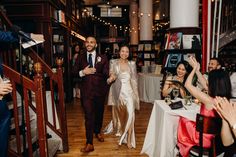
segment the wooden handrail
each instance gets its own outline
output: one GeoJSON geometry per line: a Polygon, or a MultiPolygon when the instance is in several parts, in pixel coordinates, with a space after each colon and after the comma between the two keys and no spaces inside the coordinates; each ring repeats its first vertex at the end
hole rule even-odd
{"type": "Polygon", "coordinates": [[[30,90],[34,91],[36,90],[36,86],[33,81],[28,78],[24,76],[23,76],[19,73],[12,69],[8,66],[4,64],[2,64],[3,66],[4,75],[6,75],[9,79],[10,77],[10,80],[15,82],[15,83],[19,84],[23,83],[25,88],[29,89],[30,90]],[[21,82],[22,81],[24,82],[21,82]]]}
{"type": "Polygon", "coordinates": [[[58,82],[57,78],[55,74],[56,73],[53,73],[52,69],[46,64],[42,58],[38,56],[36,52],[31,48],[29,48],[29,50],[28,48],[24,54],[30,56],[34,61],[39,62],[41,63],[42,67],[42,71],[46,73],[47,73],[48,76],[55,81],[58,82]]]}
{"type": "Polygon", "coordinates": [[[39,150],[40,156],[45,157],[49,156],[47,155],[47,150],[46,127],[44,119],[44,105],[42,105],[43,99],[43,92],[42,75],[41,71],[37,70],[35,71],[37,72],[34,78],[34,81],[26,77],[15,71],[9,67],[3,64],[4,75],[10,78],[10,80],[13,86],[12,98],[13,100],[15,125],[16,130],[17,152],[15,152],[11,150],[9,154],[14,154],[17,156],[22,156],[21,148],[20,135],[20,131],[18,107],[17,96],[16,91],[16,85],[21,85],[21,86],[23,93],[21,93],[21,97],[23,97],[23,103],[21,102],[24,108],[26,125],[27,133],[26,131],[28,150],[28,156],[33,156],[32,139],[30,121],[30,116],[29,109],[30,107],[29,102],[32,100],[29,100],[28,93],[31,92],[35,93],[36,97],[35,96],[36,112],[37,120],[37,124],[38,132],[39,150]]]}
{"type": "MultiPolygon", "coordinates": [[[[44,62],[32,48],[29,48],[23,51],[24,56],[29,56],[34,62],[34,63],[38,62],[42,65],[40,74],[36,73],[33,80],[16,72],[17,67],[16,58],[16,53],[15,49],[7,50],[7,52],[2,52],[1,54],[3,61],[7,65],[4,65],[4,74],[10,78],[13,83],[14,81],[12,96],[16,98],[17,93],[15,84],[23,85],[23,91],[24,101],[27,101],[26,104],[27,107],[31,107],[32,110],[37,113],[37,118],[41,118],[37,122],[38,127],[38,131],[43,127],[49,127],[56,134],[62,139],[63,149],[64,153],[68,151],[67,125],[65,107],[64,96],[63,77],[62,62],[58,64],[57,72],[53,72],[51,68],[44,62]],[[53,122],[50,122],[48,118],[46,99],[46,95],[45,80],[44,73],[46,73],[49,78],[51,95],[51,103],[48,107],[52,108],[53,115],[53,122]],[[36,104],[36,107],[32,105],[32,103],[26,96],[29,91],[33,91],[37,96],[35,100],[36,104]],[[54,97],[55,89],[57,89],[58,98],[59,100],[55,103],[54,97]],[[58,115],[59,123],[60,128],[58,129],[56,125],[56,114],[58,115]],[[10,67],[14,68],[15,70],[11,69],[10,67]],[[60,112],[60,114],[56,113],[60,112]]],[[[45,133],[44,131],[40,133],[39,145],[40,153],[45,153],[45,149],[47,155],[47,144],[46,135],[47,133],[45,128],[45,133]]],[[[17,101],[13,98],[14,113],[16,129],[16,136],[19,137],[20,135],[19,124],[17,124],[19,121],[17,107],[17,101]]],[[[7,29],[12,27],[13,24],[11,22],[7,17],[1,9],[0,11],[0,17],[3,23],[6,25],[7,29]]],[[[17,145],[17,152],[10,150],[9,151],[12,155],[16,154],[20,155],[21,149],[21,144],[19,139],[16,139],[17,145]]],[[[27,140],[31,135],[27,132],[27,140]]],[[[46,154],[41,156],[47,156],[46,154]]]]}

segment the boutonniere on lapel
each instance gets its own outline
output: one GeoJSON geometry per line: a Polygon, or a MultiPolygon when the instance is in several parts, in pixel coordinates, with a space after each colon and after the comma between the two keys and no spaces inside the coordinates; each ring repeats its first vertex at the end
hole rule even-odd
{"type": "Polygon", "coordinates": [[[101,57],[99,55],[97,58],[97,63],[101,62],[101,57]]]}

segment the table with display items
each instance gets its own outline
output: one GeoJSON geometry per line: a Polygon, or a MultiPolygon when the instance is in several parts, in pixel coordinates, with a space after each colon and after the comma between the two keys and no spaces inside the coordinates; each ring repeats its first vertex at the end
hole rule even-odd
{"type": "Polygon", "coordinates": [[[172,157],[176,156],[177,150],[176,152],[177,136],[177,129],[179,121],[180,116],[187,118],[193,121],[197,120],[196,119],[196,115],[200,112],[200,106],[196,104],[193,103],[189,106],[184,105],[184,107],[179,109],[173,110],[170,108],[164,100],[155,100],[152,111],[149,121],[141,154],[146,154],[150,156],[148,157],[172,157]]]}

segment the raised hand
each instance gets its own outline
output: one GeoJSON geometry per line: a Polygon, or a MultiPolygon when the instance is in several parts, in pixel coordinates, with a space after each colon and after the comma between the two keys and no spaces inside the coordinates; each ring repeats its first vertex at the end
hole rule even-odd
{"type": "Polygon", "coordinates": [[[193,67],[194,67],[197,61],[196,61],[195,57],[191,56],[188,58],[188,63],[193,67]]]}
{"type": "Polygon", "coordinates": [[[86,75],[95,74],[96,70],[95,68],[90,68],[90,65],[88,65],[88,66],[84,68],[83,73],[86,75]]]}
{"type": "Polygon", "coordinates": [[[214,108],[218,113],[221,117],[227,121],[228,121],[228,123],[232,125],[236,123],[236,103],[231,103],[225,98],[219,97],[217,97],[213,100],[215,101],[214,108]]]}
{"type": "Polygon", "coordinates": [[[192,56],[188,57],[188,60],[187,60],[190,66],[191,64],[191,67],[194,67],[194,61],[192,56]]]}
{"type": "Polygon", "coordinates": [[[188,58],[188,63],[191,65],[194,70],[200,70],[200,65],[197,61],[195,57],[191,56],[188,58]]]}

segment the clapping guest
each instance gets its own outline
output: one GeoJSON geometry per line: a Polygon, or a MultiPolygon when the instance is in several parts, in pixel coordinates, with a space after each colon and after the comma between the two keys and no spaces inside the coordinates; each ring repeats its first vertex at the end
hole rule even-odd
{"type": "MultiPolygon", "coordinates": [[[[220,69],[216,70],[212,70],[209,74],[208,81],[208,94],[205,93],[200,89],[192,84],[192,81],[196,72],[198,77],[203,77],[200,72],[199,69],[200,69],[200,65],[193,56],[189,58],[189,63],[193,68],[193,69],[189,75],[185,83],[185,86],[192,96],[193,96],[198,99],[201,103],[200,110],[200,114],[210,117],[217,117],[218,115],[217,113],[214,109],[214,97],[219,96],[226,97],[228,100],[231,96],[231,85],[229,75],[224,71],[220,69]]],[[[196,122],[194,122],[186,118],[182,117],[180,117],[178,128],[177,143],[181,156],[186,157],[189,155],[189,151],[192,146],[197,145],[198,145],[199,141],[199,134],[196,130],[196,122]]],[[[211,147],[211,141],[213,137],[213,135],[205,134],[203,134],[203,147],[207,147],[207,148],[211,147]]]]}
{"type": "Polygon", "coordinates": [[[170,95],[172,99],[174,97],[172,92],[174,88],[176,88],[180,90],[180,97],[182,97],[182,98],[186,96],[186,91],[181,87],[171,82],[170,80],[178,81],[183,84],[184,84],[188,75],[189,66],[188,62],[184,61],[181,61],[177,64],[176,73],[174,76],[168,76],[165,81],[162,91],[163,98],[164,97],[165,97],[169,95],[170,95]]]}
{"type": "Polygon", "coordinates": [[[213,57],[212,59],[211,57],[208,65],[208,72],[213,71],[211,70],[221,69],[221,60],[220,62],[219,58],[213,57]]]}
{"type": "Polygon", "coordinates": [[[220,97],[216,97],[215,100],[215,105],[214,107],[222,119],[222,124],[221,137],[223,145],[226,147],[224,156],[227,157],[233,157],[233,155],[236,155],[236,115],[236,102],[233,103],[232,101],[231,103],[224,97],[225,98],[220,97]]]}
{"type": "MultiPolygon", "coordinates": [[[[119,54],[121,58],[115,59],[110,61],[110,76],[108,80],[109,84],[113,82],[110,89],[108,100],[108,105],[113,105],[113,113],[112,111],[113,116],[112,123],[109,124],[113,126],[111,126],[115,132],[117,136],[120,136],[119,145],[123,143],[127,143],[127,148],[134,148],[136,147],[134,127],[135,117],[135,109],[139,109],[139,100],[138,91],[137,78],[136,65],[134,61],[128,61],[129,53],[129,47],[125,46],[121,46],[119,54]]],[[[106,132],[110,132],[107,129],[106,132]]]]}

